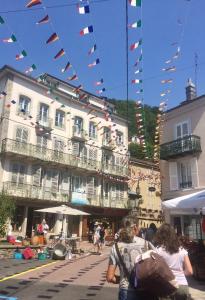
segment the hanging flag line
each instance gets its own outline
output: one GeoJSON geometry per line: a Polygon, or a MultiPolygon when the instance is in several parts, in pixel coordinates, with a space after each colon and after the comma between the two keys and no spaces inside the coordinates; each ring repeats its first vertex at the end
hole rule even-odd
{"type": "MultiPolygon", "coordinates": [[[[156,126],[155,134],[154,155],[154,160],[157,165],[159,165],[160,157],[160,139],[161,135],[163,132],[163,125],[165,113],[165,110],[167,106],[168,102],[168,96],[171,92],[171,88],[170,87],[160,93],[160,96],[163,100],[165,96],[166,98],[167,99],[161,101],[159,107],[159,114],[157,115],[156,126]]],[[[176,72],[177,68],[176,69],[175,61],[180,57],[181,51],[181,47],[182,41],[184,37],[185,28],[185,24],[183,24],[180,20],[180,24],[177,19],[177,24],[181,26],[180,36],[177,42],[175,42],[171,43],[171,46],[177,46],[177,48],[175,54],[169,59],[165,61],[165,65],[162,69],[163,72],[168,73],[172,73],[176,72]],[[172,63],[171,67],[168,65],[172,63]]],[[[161,80],[161,84],[165,85],[165,86],[171,83],[173,83],[173,78],[166,78],[161,80]]],[[[187,24],[188,14],[189,14],[190,4],[188,4],[187,9],[186,15],[185,19],[187,24]]]]}
{"type": "Polygon", "coordinates": [[[143,72],[143,29],[142,6],[142,0],[129,0],[130,5],[133,7],[139,7],[140,9],[140,15],[138,19],[134,22],[127,24],[128,28],[133,29],[139,29],[140,34],[140,38],[136,41],[130,45],[130,51],[135,52],[133,51],[139,48],[140,50],[137,59],[135,60],[134,67],[134,74],[136,74],[142,78],[136,78],[131,80],[131,83],[137,85],[136,94],[138,95],[138,99],[136,102],[136,126],[141,146],[146,159],[150,158],[147,152],[146,132],[146,128],[145,123],[146,123],[145,116],[144,103],[143,105],[144,99],[144,92],[142,76],[143,72]]]}
{"type": "MultiPolygon", "coordinates": [[[[6,23],[5,20],[0,15],[0,26],[2,25],[6,27],[8,32],[10,33],[10,37],[2,40],[3,43],[7,43],[12,44],[12,43],[17,44],[19,49],[20,49],[18,53],[15,57],[16,61],[19,61],[28,56],[27,52],[19,40],[16,36],[16,35],[12,29],[9,25],[7,21],[6,23]]],[[[31,65],[31,66],[26,68],[25,73],[30,73],[38,68],[36,66],[33,62],[31,65]]]]}
{"type": "MultiPolygon", "coordinates": [[[[98,53],[98,56],[88,64],[88,68],[93,68],[100,64],[101,63],[101,59],[99,56],[99,49],[97,45],[95,33],[95,31],[93,27],[93,25],[90,25],[90,26],[83,28],[80,32],[81,37],[83,35],[92,33],[93,41],[94,39],[93,45],[88,51],[88,56],[91,57],[98,53]]],[[[89,23],[92,24],[91,11],[90,6],[90,0],[84,1],[79,0],[79,2],[77,5],[77,9],[79,14],[82,15],[88,15],[89,23]]],[[[94,86],[99,86],[104,85],[104,79],[99,75],[97,80],[94,82],[94,86]]],[[[106,91],[105,87],[100,88],[102,89],[96,90],[96,94],[100,95],[104,93],[106,91]]],[[[99,71],[99,67],[98,69],[95,69],[95,72],[99,71]]]]}

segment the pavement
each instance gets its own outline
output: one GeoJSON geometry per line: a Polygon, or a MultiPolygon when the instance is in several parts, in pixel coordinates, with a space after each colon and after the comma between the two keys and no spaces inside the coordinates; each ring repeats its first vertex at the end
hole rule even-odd
{"type": "MultiPolygon", "coordinates": [[[[93,245],[87,242],[81,242],[80,248],[85,252],[80,255],[77,255],[70,260],[58,261],[54,261],[50,260],[46,261],[42,261],[34,260],[30,261],[22,260],[20,261],[12,259],[8,260],[0,260],[0,295],[4,295],[6,297],[13,297],[19,300],[39,300],[43,299],[60,300],[66,300],[70,299],[75,300],[112,300],[117,299],[118,290],[118,286],[106,282],[106,272],[110,247],[104,247],[101,255],[96,255],[94,252],[93,245]]],[[[192,276],[189,280],[190,291],[192,298],[198,300],[205,300],[205,282],[196,281],[192,276]]]]}

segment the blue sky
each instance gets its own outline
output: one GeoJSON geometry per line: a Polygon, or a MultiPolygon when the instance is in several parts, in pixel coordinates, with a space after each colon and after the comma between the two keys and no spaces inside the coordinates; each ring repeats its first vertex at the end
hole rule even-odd
{"type": "MultiPolygon", "coordinates": [[[[43,0],[43,5],[28,9],[24,7],[30,0],[9,0],[0,2],[0,15],[5,19],[5,24],[0,26],[0,40],[9,37],[13,32],[18,39],[18,43],[9,44],[1,43],[0,50],[0,65],[8,64],[19,70],[23,71],[33,63],[37,66],[37,70],[31,74],[36,76],[44,72],[49,73],[64,80],[72,74],[72,70],[65,74],[61,74],[61,70],[69,60],[79,76],[79,81],[70,83],[78,85],[82,84],[85,90],[95,93],[96,89],[94,82],[103,78],[106,91],[103,95],[111,98],[126,99],[126,71],[125,6],[125,0],[90,0],[90,14],[78,15],[76,5],[80,0],[43,0]],[[81,29],[92,24],[95,32],[81,37],[79,33],[81,29]],[[46,41],[54,31],[59,35],[60,40],[52,44],[46,45],[46,41]],[[15,61],[15,55],[24,49],[29,54],[23,61],[15,61]],[[52,24],[36,25],[36,23],[47,14],[51,17],[52,24]],[[67,54],[55,61],[53,58],[63,46],[67,54]],[[93,62],[98,57],[101,63],[92,69],[88,68],[88,64],[93,62]],[[88,51],[96,42],[97,50],[92,56],[88,56],[88,51]],[[57,4],[63,7],[48,8],[57,4]]],[[[205,49],[204,36],[205,20],[204,16],[205,6],[205,0],[143,0],[142,13],[143,29],[129,30],[129,45],[143,38],[143,73],[139,76],[135,75],[133,65],[140,52],[139,48],[129,54],[129,98],[133,100],[141,99],[136,93],[137,86],[130,83],[133,78],[143,79],[144,103],[151,105],[160,105],[160,93],[167,88],[172,89],[168,99],[168,107],[170,108],[185,100],[185,86],[188,78],[195,79],[194,54],[198,53],[198,96],[205,93],[203,82],[205,75],[205,49]],[[178,40],[181,50],[180,56],[172,65],[176,65],[177,72],[166,74],[161,70],[166,66],[164,62],[175,54],[177,46],[170,45],[178,40]],[[174,83],[165,86],[160,83],[161,79],[172,78],[174,83]]],[[[129,24],[141,18],[141,12],[139,8],[128,7],[129,24]]]]}

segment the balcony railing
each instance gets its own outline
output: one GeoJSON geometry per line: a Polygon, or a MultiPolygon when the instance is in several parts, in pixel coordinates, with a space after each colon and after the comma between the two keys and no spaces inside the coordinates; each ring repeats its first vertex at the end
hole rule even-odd
{"type": "Polygon", "coordinates": [[[103,205],[104,207],[121,208],[127,208],[128,202],[128,198],[124,197],[119,197],[105,196],[103,200],[103,205]]]}
{"type": "Polygon", "coordinates": [[[72,131],[73,133],[72,138],[76,138],[82,140],[86,140],[88,135],[87,136],[87,132],[82,128],[78,126],[74,125],[73,127],[73,131],[72,131]]]}
{"type": "Polygon", "coordinates": [[[189,154],[192,154],[201,152],[201,148],[200,137],[199,137],[195,135],[190,135],[173,141],[168,143],[162,144],[160,147],[160,158],[164,160],[168,160],[170,158],[182,156],[189,154]]]}
{"type": "Polygon", "coordinates": [[[40,115],[38,115],[36,121],[37,128],[38,127],[43,127],[45,129],[52,129],[52,124],[53,122],[51,118],[42,116],[40,115]]]}
{"type": "Polygon", "coordinates": [[[115,141],[111,140],[111,137],[110,139],[106,138],[103,138],[102,143],[102,147],[107,149],[111,149],[115,147],[116,145],[115,141]]]}
{"type": "Polygon", "coordinates": [[[68,202],[69,200],[69,191],[63,190],[56,191],[49,188],[38,186],[36,186],[24,183],[10,182],[4,182],[3,185],[3,191],[9,195],[21,198],[37,199],[42,200],[54,201],[63,202],[68,202]]]}
{"type": "Polygon", "coordinates": [[[122,177],[128,176],[129,172],[128,167],[124,166],[117,165],[113,164],[102,163],[102,171],[106,174],[112,174],[118,176],[124,176],[122,177]]]}
{"type": "Polygon", "coordinates": [[[44,147],[39,147],[41,146],[26,143],[14,140],[9,139],[5,139],[2,141],[2,145],[1,152],[4,153],[9,153],[27,157],[30,159],[35,159],[54,163],[59,164],[65,165],[73,167],[77,167],[92,171],[99,170],[100,166],[100,162],[82,157],[78,157],[71,154],[66,153],[55,150],[48,149],[44,147]]]}

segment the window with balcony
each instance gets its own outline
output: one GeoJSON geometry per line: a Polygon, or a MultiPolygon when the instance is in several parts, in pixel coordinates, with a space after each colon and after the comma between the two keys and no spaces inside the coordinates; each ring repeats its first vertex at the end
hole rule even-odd
{"type": "Polygon", "coordinates": [[[24,164],[14,163],[13,163],[11,167],[11,179],[12,183],[15,183],[17,185],[21,185],[25,183],[26,177],[26,172],[27,170],[25,165],[24,164]]]}
{"type": "Polygon", "coordinates": [[[80,176],[73,176],[72,179],[72,191],[78,193],[85,193],[86,189],[86,183],[85,178],[84,178],[80,176]]]}
{"type": "Polygon", "coordinates": [[[123,133],[119,131],[117,131],[116,134],[116,144],[119,145],[123,145],[123,133]]]}
{"type": "Polygon", "coordinates": [[[19,101],[19,105],[18,112],[23,115],[29,115],[30,113],[30,109],[31,99],[23,95],[20,95],[19,101]]]}
{"type": "Polygon", "coordinates": [[[60,156],[60,154],[63,154],[64,150],[64,141],[59,139],[55,139],[54,142],[54,152],[56,156],[60,156]]]}
{"type": "Polygon", "coordinates": [[[67,171],[61,173],[61,190],[63,191],[67,191],[65,192],[69,193],[70,187],[70,176],[69,172],[65,172],[67,171]]]}
{"type": "Polygon", "coordinates": [[[89,137],[93,139],[97,139],[97,127],[95,122],[90,122],[89,125],[89,137]]]}
{"type": "Polygon", "coordinates": [[[103,145],[108,146],[109,146],[111,139],[111,132],[110,128],[106,127],[104,127],[103,138],[103,145]]]}
{"type": "Polygon", "coordinates": [[[50,170],[46,170],[45,179],[45,190],[49,192],[52,191],[50,192],[54,193],[58,192],[59,188],[59,174],[57,170],[51,169],[50,170]]]}
{"type": "Polygon", "coordinates": [[[64,128],[65,116],[65,112],[64,112],[60,110],[56,110],[55,121],[55,126],[60,128],[64,128]]]}
{"type": "Polygon", "coordinates": [[[98,183],[98,181],[96,177],[91,176],[87,178],[87,183],[86,190],[87,194],[91,196],[92,197],[93,195],[97,195],[98,183]]]}
{"type": "Polygon", "coordinates": [[[105,169],[110,169],[108,168],[112,166],[115,165],[115,158],[111,151],[104,151],[102,156],[102,160],[103,166],[105,169]]]}
{"type": "Polygon", "coordinates": [[[37,135],[37,151],[40,155],[41,154],[45,155],[46,153],[48,138],[46,136],[42,135],[37,135]]]}
{"type": "Polygon", "coordinates": [[[189,121],[185,121],[183,122],[182,122],[176,125],[176,139],[180,139],[186,136],[190,135],[190,130],[189,121]]]}
{"type": "Polygon", "coordinates": [[[175,162],[169,162],[169,171],[170,187],[170,191],[189,188],[194,188],[198,187],[198,171],[197,158],[193,157],[195,158],[192,158],[175,162]]]}
{"type": "Polygon", "coordinates": [[[81,117],[77,117],[77,115],[74,119],[74,129],[73,133],[78,136],[81,136],[83,129],[83,119],[81,117]]]}
{"type": "Polygon", "coordinates": [[[40,105],[39,118],[39,122],[40,120],[41,124],[45,124],[46,126],[48,124],[49,110],[49,106],[43,103],[41,103],[40,105]]]}
{"type": "Polygon", "coordinates": [[[26,143],[28,142],[28,129],[23,127],[17,127],[16,130],[16,140],[17,142],[26,143]]]}
{"type": "Polygon", "coordinates": [[[32,166],[32,184],[35,186],[41,186],[42,180],[42,168],[39,166],[32,166]]]}

